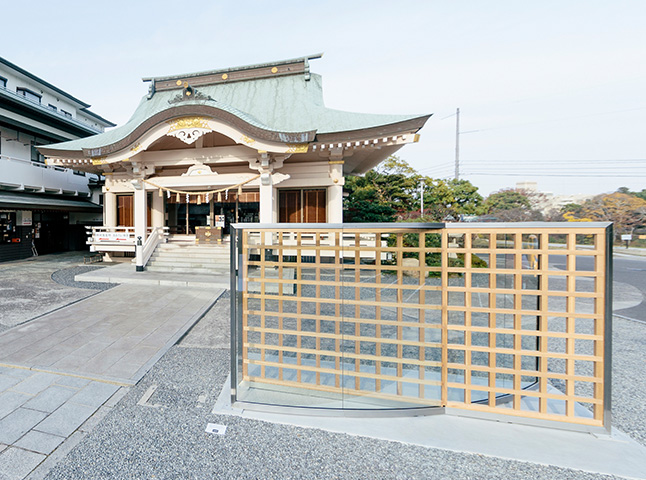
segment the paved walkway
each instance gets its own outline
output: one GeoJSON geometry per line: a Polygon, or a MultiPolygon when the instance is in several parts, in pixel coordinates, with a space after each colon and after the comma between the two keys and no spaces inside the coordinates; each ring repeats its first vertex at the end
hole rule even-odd
{"type": "Polygon", "coordinates": [[[0,334],[0,366],[18,367],[53,373],[63,373],[123,385],[133,385],[141,378],[154,362],[192,326],[210,307],[223,290],[192,289],[155,286],[122,285],[0,334]]]}
{"type": "MultiPolygon", "coordinates": [[[[222,293],[223,289],[195,289],[154,286],[121,285],[6,331],[0,334],[0,479],[23,479],[32,471],[45,473],[56,463],[97,424],[128,390],[127,386],[135,385],[164,353],[173,345],[207,312],[222,293]]],[[[32,473],[28,478],[41,478],[32,473]]]]}
{"type": "MultiPolygon", "coordinates": [[[[22,479],[40,464],[70,436],[77,430],[87,433],[127,391],[118,394],[119,386],[76,377],[46,373],[0,366],[0,479],[22,479]]],[[[56,457],[62,457],[62,449],[56,457]]]]}

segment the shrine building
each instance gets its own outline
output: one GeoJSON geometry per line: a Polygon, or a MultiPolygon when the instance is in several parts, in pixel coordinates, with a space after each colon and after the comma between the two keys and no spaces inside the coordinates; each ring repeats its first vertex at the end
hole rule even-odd
{"type": "MultiPolygon", "coordinates": [[[[280,223],[342,223],[344,176],[364,174],[406,144],[418,141],[418,133],[430,115],[385,115],[354,113],[327,108],[323,103],[322,77],[310,71],[310,61],[322,55],[313,55],[296,59],[189,74],[144,78],[150,88],[127,123],[104,133],[81,139],[39,147],[48,164],[102,175],[106,178],[103,190],[104,228],[118,233],[119,228],[132,229],[133,235],[121,239],[122,250],[128,251],[137,236],[144,242],[153,228],[165,228],[172,234],[193,235],[196,228],[241,222],[280,223]]],[[[92,246],[95,251],[118,251],[117,237],[107,238],[103,245],[95,238],[92,246]]]]}

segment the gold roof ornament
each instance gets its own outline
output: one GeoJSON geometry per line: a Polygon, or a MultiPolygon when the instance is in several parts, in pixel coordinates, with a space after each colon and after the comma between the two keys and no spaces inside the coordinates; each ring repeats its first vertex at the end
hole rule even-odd
{"type": "Polygon", "coordinates": [[[167,122],[171,126],[166,134],[166,135],[178,138],[185,143],[190,144],[194,143],[201,136],[214,130],[209,125],[209,120],[204,117],[184,117],[167,122]]]}

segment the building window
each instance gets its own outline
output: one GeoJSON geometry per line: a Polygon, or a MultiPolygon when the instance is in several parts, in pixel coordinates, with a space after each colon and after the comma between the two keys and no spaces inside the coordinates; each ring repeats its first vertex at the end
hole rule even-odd
{"type": "Polygon", "coordinates": [[[0,87],[2,88],[6,88],[7,84],[7,79],[3,77],[0,76],[0,87]]]}
{"type": "Polygon", "coordinates": [[[19,95],[22,95],[27,99],[34,102],[39,103],[41,102],[41,98],[42,96],[26,88],[19,87],[18,86],[16,90],[19,95]]]}
{"type": "Polygon", "coordinates": [[[61,109],[60,112],[65,116],[69,118],[72,118],[72,114],[71,113],[61,109]]]}

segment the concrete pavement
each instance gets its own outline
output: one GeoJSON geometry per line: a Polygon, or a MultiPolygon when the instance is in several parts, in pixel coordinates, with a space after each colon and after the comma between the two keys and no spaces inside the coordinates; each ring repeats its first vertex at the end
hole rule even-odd
{"type": "Polygon", "coordinates": [[[134,385],[158,358],[173,344],[206,312],[222,293],[221,289],[212,290],[149,286],[122,285],[77,303],[0,334],[0,365],[56,373],[63,373],[123,385],[134,385]]]}
{"type": "Polygon", "coordinates": [[[60,285],[52,280],[52,274],[76,268],[83,255],[72,253],[59,256],[49,256],[0,266],[0,286],[5,286],[0,302],[0,323],[16,326],[0,333],[0,479],[41,478],[96,426],[127,392],[130,385],[136,384],[160,357],[186,333],[211,307],[224,290],[137,285],[123,285],[101,292],[60,285]]]}

